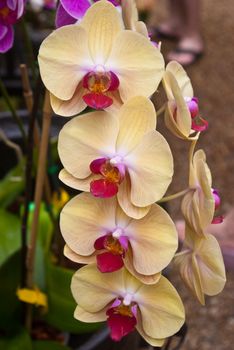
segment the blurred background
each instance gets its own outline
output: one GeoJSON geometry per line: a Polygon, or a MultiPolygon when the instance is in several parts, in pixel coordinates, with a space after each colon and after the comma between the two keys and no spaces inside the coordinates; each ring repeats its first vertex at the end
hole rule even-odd
{"type": "MultiPolygon", "coordinates": [[[[220,242],[227,269],[227,283],[223,292],[218,296],[207,298],[206,307],[200,306],[181,283],[177,272],[173,271],[170,275],[185,304],[187,315],[188,333],[181,350],[230,350],[234,343],[234,191],[234,59],[233,41],[234,25],[234,0],[201,0],[199,13],[200,21],[200,32],[202,40],[202,57],[193,61],[186,69],[192,81],[195,93],[199,99],[200,113],[209,123],[209,128],[201,135],[198,147],[204,149],[207,155],[207,160],[213,175],[213,187],[218,189],[222,200],[221,213],[225,219],[223,224],[209,226],[209,232],[214,233],[220,242]]],[[[79,324],[72,319],[73,310],[75,305],[70,294],[69,285],[73,266],[60,254],[63,244],[59,230],[53,220],[58,218],[59,210],[72,193],[67,193],[57,179],[60,165],[56,151],[57,134],[67,120],[54,115],[52,122],[51,137],[49,150],[48,175],[52,201],[52,209],[48,210],[46,203],[40,216],[40,242],[37,254],[37,276],[37,284],[49,295],[49,313],[35,326],[34,339],[40,341],[32,349],[61,349],[50,344],[46,348],[45,343],[40,345],[41,340],[59,340],[60,344],[67,338],[67,334],[79,334],[78,346],[90,339],[91,335],[100,326],[79,324]],[[49,236],[52,251],[48,261],[48,252],[45,247],[45,229],[49,236]]],[[[20,245],[20,222],[19,218],[23,211],[23,192],[22,167],[26,159],[6,142],[6,138],[14,143],[23,147],[23,141],[18,128],[13,119],[6,100],[0,95],[0,261],[0,274],[1,284],[5,287],[0,289],[0,349],[21,349],[19,338],[14,344],[4,343],[6,337],[10,338],[19,331],[20,317],[19,306],[15,294],[19,281],[20,269],[20,258],[18,254],[20,245]]],[[[15,27],[15,46],[6,54],[0,54],[0,76],[24,126],[28,128],[29,118],[23,95],[19,64],[30,60],[24,49],[25,39],[23,25],[19,22],[15,27]]],[[[157,42],[161,41],[162,52],[166,58],[177,47],[179,39],[175,40],[162,39],[157,30],[171,15],[167,0],[137,0],[141,18],[145,20],[152,33],[152,39],[157,42]]],[[[49,9],[46,3],[39,6],[40,1],[36,1],[37,6],[28,4],[24,19],[29,31],[35,57],[41,42],[54,28],[55,9],[49,9]]],[[[166,136],[174,155],[176,176],[167,193],[173,193],[184,189],[186,181],[184,174],[188,174],[187,163],[188,144],[171,135],[164,126],[163,118],[159,117],[158,128],[166,136]]],[[[180,200],[169,204],[168,210],[177,224],[180,235],[183,236],[183,225],[181,221],[180,200]]],[[[152,97],[157,110],[166,99],[160,88],[152,97]]],[[[116,348],[108,343],[102,343],[101,350],[116,348]]],[[[70,347],[77,343],[77,338],[72,336],[69,342],[70,347]]],[[[41,117],[40,112],[37,117],[40,130],[41,117]]],[[[181,0],[173,0],[175,5],[180,6],[181,0]]],[[[87,345],[79,350],[91,350],[87,345]]],[[[32,203],[30,209],[31,216],[34,208],[32,203]]],[[[125,343],[117,347],[125,349],[125,343]]],[[[31,73],[30,82],[34,81],[31,73]]],[[[130,345],[135,340],[130,338],[130,345]]]]}

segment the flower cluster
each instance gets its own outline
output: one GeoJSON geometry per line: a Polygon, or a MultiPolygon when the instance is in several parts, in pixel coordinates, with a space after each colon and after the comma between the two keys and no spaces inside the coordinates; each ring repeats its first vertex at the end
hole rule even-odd
{"type": "Polygon", "coordinates": [[[76,196],[67,203],[61,212],[60,227],[66,243],[64,253],[72,261],[87,265],[78,270],[73,277],[71,287],[73,295],[78,305],[74,315],[79,321],[96,322],[107,320],[112,339],[116,341],[136,329],[151,346],[162,346],[165,340],[180,330],[185,318],[183,304],[177,292],[162,272],[174,258],[179,266],[182,278],[200,301],[204,304],[204,294],[213,295],[221,291],[225,283],[225,272],[219,246],[215,238],[206,232],[208,224],[222,220],[213,216],[220,203],[217,190],[211,189],[211,177],[203,150],[194,152],[200,133],[207,129],[208,123],[200,116],[198,102],[187,74],[177,62],[171,62],[166,67],[159,47],[150,40],[145,24],[139,21],[134,0],[122,1],[121,12],[116,6],[121,2],[101,0],[92,4],[87,0],[76,2],[62,0],[57,15],[58,28],[43,41],[39,54],[39,63],[42,80],[50,93],[52,107],[57,114],[67,117],[75,116],[65,124],[59,135],[58,152],[64,168],[60,174],[60,179],[70,187],[85,192],[76,196]],[[165,124],[174,135],[191,143],[189,184],[182,202],[182,210],[186,223],[185,250],[176,254],[178,246],[178,236],[174,223],[159,203],[170,197],[164,197],[174,174],[172,153],[166,140],[156,128],[158,116],[149,98],[157,89],[162,81],[167,97],[167,102],[161,110],[165,110],[165,124]],[[78,116],[88,106],[95,110],[78,116]]]}
{"type": "Polygon", "coordinates": [[[23,14],[24,10],[25,0],[1,0],[0,5],[0,53],[4,53],[6,52],[12,47],[14,39],[14,31],[13,26],[19,19],[23,14]]]}

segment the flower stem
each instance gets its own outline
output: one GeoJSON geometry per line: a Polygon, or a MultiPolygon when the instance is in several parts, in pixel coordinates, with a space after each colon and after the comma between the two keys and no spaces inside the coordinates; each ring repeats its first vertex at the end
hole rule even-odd
{"type": "MultiPolygon", "coordinates": [[[[27,256],[27,279],[26,284],[27,288],[32,289],[34,284],[34,273],[35,257],[37,237],[39,218],[40,211],[40,207],[42,196],[44,182],[45,178],[45,174],[47,155],[49,136],[52,114],[49,95],[48,91],[46,91],[43,113],[43,119],[41,140],[39,152],[38,167],[36,179],[36,183],[34,200],[35,206],[29,242],[27,256]]],[[[32,323],[32,305],[27,305],[26,320],[26,328],[30,331],[32,323]]]]}
{"type": "Polygon", "coordinates": [[[24,144],[26,144],[26,134],[24,129],[23,124],[19,116],[18,116],[16,111],[12,103],[9,95],[4,85],[4,84],[0,78],[0,90],[5,101],[12,115],[12,117],[18,126],[22,136],[24,144]]]}
{"type": "Polygon", "coordinates": [[[158,203],[162,203],[167,202],[180,197],[183,196],[190,191],[194,189],[188,188],[184,190],[179,192],[172,195],[166,196],[162,198],[162,199],[157,202],[158,203]]]}
{"type": "Polygon", "coordinates": [[[157,118],[158,117],[165,111],[166,107],[166,103],[164,103],[163,106],[162,105],[158,111],[156,111],[157,118]]]}

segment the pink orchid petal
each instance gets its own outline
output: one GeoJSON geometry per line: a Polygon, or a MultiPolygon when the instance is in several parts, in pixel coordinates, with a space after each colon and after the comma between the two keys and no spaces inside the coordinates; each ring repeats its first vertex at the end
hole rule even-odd
{"type": "Polygon", "coordinates": [[[198,100],[195,96],[194,98],[192,98],[188,103],[187,101],[187,105],[189,109],[191,116],[192,119],[196,117],[198,114],[199,113],[198,100]]]}
{"type": "Polygon", "coordinates": [[[98,158],[100,159],[96,159],[90,163],[90,169],[92,173],[96,174],[100,174],[100,170],[102,165],[105,164],[106,160],[107,162],[107,158],[98,158]]]}
{"type": "Polygon", "coordinates": [[[103,198],[107,198],[112,197],[116,195],[118,191],[118,186],[117,184],[104,179],[99,179],[101,180],[96,180],[91,182],[90,187],[90,192],[96,197],[103,198]]]}
{"type": "Polygon", "coordinates": [[[0,25],[0,42],[2,38],[3,39],[7,33],[8,29],[8,27],[3,25],[0,25]]]}
{"type": "Polygon", "coordinates": [[[59,28],[63,26],[76,23],[77,20],[73,17],[69,15],[67,11],[65,10],[61,4],[59,4],[59,5],[56,12],[55,24],[56,28],[59,28]]]}
{"type": "Polygon", "coordinates": [[[108,309],[106,313],[109,318],[107,319],[107,323],[109,327],[111,332],[110,337],[115,341],[119,341],[125,336],[134,330],[137,323],[136,317],[125,316],[117,313],[115,313],[115,309],[108,309]]]}
{"type": "Polygon", "coordinates": [[[90,2],[87,0],[81,0],[77,1],[71,0],[62,0],[60,1],[63,7],[67,12],[69,15],[76,19],[81,19],[84,15],[90,6],[90,2]]]}
{"type": "Polygon", "coordinates": [[[208,126],[208,122],[204,119],[201,117],[198,118],[200,124],[196,124],[198,123],[194,120],[192,120],[192,128],[194,131],[198,131],[199,132],[207,130],[208,126]]]}
{"type": "Polygon", "coordinates": [[[214,217],[211,223],[212,224],[219,224],[223,222],[224,221],[224,217],[222,215],[220,216],[214,217]]]}
{"type": "Polygon", "coordinates": [[[111,71],[110,70],[111,78],[110,86],[108,90],[109,91],[114,91],[118,89],[120,83],[118,78],[116,74],[111,71]]]}
{"type": "Polygon", "coordinates": [[[106,235],[100,237],[95,241],[94,245],[94,248],[97,250],[101,250],[105,248],[104,244],[106,237],[106,235]]]}
{"type": "Polygon", "coordinates": [[[121,300],[119,299],[115,299],[115,300],[111,306],[111,308],[117,307],[117,306],[121,305],[121,300]]]}
{"type": "Polygon", "coordinates": [[[7,32],[5,29],[4,30],[5,35],[3,35],[3,30],[2,32],[2,36],[0,40],[0,53],[4,53],[11,49],[13,45],[14,38],[14,34],[13,27],[9,25],[10,26],[5,26],[4,28],[7,28],[7,32]]]}
{"type": "Polygon", "coordinates": [[[126,168],[124,164],[120,163],[118,164],[115,165],[115,166],[118,170],[120,174],[121,180],[122,182],[124,178],[126,173],[126,168]]]}
{"type": "MultiPolygon", "coordinates": [[[[83,98],[84,102],[90,107],[98,110],[100,109],[104,109],[112,105],[113,103],[113,99],[105,95],[96,93],[89,93],[83,96],[83,98]]],[[[84,83],[84,80],[83,81],[84,83]]]]}
{"type": "Polygon", "coordinates": [[[97,266],[99,270],[103,273],[107,273],[116,271],[122,268],[124,264],[123,261],[123,259],[121,255],[116,255],[109,252],[105,252],[96,256],[97,262],[97,266]]]}
{"type": "Polygon", "coordinates": [[[215,210],[216,210],[220,207],[221,203],[221,199],[219,195],[219,193],[217,189],[212,189],[212,192],[215,203],[215,210]]]}

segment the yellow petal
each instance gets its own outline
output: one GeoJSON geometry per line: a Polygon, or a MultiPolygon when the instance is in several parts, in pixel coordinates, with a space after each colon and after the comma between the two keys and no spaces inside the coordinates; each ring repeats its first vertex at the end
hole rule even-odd
{"type": "Polygon", "coordinates": [[[138,13],[135,1],[133,0],[126,0],[121,3],[123,21],[126,29],[133,30],[134,28],[135,22],[138,21],[138,13]]]}
{"type": "Polygon", "coordinates": [[[85,94],[83,89],[81,83],[79,83],[74,94],[71,99],[65,101],[58,98],[52,94],[50,94],[50,100],[53,111],[57,114],[62,116],[69,117],[73,116],[78,114],[85,109],[87,105],[85,103],[81,97],[85,94]]]}
{"type": "Polygon", "coordinates": [[[142,326],[142,319],[140,314],[138,312],[137,319],[137,323],[136,327],[140,335],[144,338],[146,342],[155,347],[162,347],[165,341],[165,339],[156,339],[151,337],[146,334],[142,326]]]}
{"type": "Polygon", "coordinates": [[[130,292],[135,293],[138,289],[140,285],[139,281],[129,274],[127,270],[123,268],[120,270],[112,273],[106,274],[101,273],[94,264],[93,264],[80,268],[74,275],[72,279],[71,288],[73,296],[77,303],[81,307],[86,311],[93,313],[100,311],[105,307],[112,301],[119,297],[124,298],[126,294],[130,292]]]}
{"type": "Polygon", "coordinates": [[[142,285],[139,289],[137,293],[137,297],[135,298],[138,303],[142,318],[142,327],[145,333],[149,336],[153,338],[158,338],[160,339],[168,337],[176,333],[182,326],[184,322],[185,317],[184,312],[184,308],[181,300],[178,294],[175,289],[171,284],[166,278],[162,276],[159,281],[159,282],[154,285],[142,285]]]}
{"type": "Polygon", "coordinates": [[[167,126],[176,136],[181,137],[180,133],[183,135],[182,138],[188,138],[191,132],[191,126],[192,124],[191,115],[188,108],[181,91],[177,81],[173,75],[167,70],[164,75],[164,79],[167,83],[166,84],[170,85],[171,91],[172,97],[173,95],[173,100],[168,102],[167,108],[167,112],[165,115],[165,122],[167,126]],[[176,116],[173,115],[176,107],[176,116]],[[180,132],[178,134],[177,128],[180,132]]]}
{"type": "Polygon", "coordinates": [[[146,216],[139,220],[132,220],[129,224],[126,230],[128,234],[133,253],[133,265],[138,273],[146,275],[151,275],[162,271],[171,261],[178,247],[178,235],[174,223],[166,212],[159,205],[153,204],[150,210],[146,216]]]}
{"type": "Polygon", "coordinates": [[[82,191],[89,192],[90,190],[90,183],[95,180],[101,177],[99,175],[95,175],[93,174],[84,179],[80,179],[76,178],[64,169],[62,169],[59,174],[59,178],[63,183],[72,188],[82,191]]]}
{"type": "MultiPolygon", "coordinates": [[[[187,74],[183,67],[177,62],[175,61],[170,61],[166,67],[166,71],[172,73],[177,82],[183,96],[184,97],[188,97],[192,98],[193,96],[193,88],[190,79],[187,74]]],[[[168,79],[164,79],[164,85],[165,89],[168,99],[173,99],[173,94],[171,90],[170,84],[171,83],[166,80],[168,79]]]]}
{"type": "Polygon", "coordinates": [[[121,31],[122,27],[121,18],[119,13],[115,7],[109,2],[105,1],[98,1],[89,8],[81,22],[81,26],[85,29],[88,34],[88,44],[90,52],[92,59],[95,64],[104,64],[109,56],[112,49],[112,46],[116,36],[121,31]]]}
{"type": "Polygon", "coordinates": [[[135,268],[133,264],[133,255],[131,247],[129,247],[124,259],[124,264],[127,269],[132,275],[138,279],[144,284],[153,284],[157,283],[161,276],[161,274],[160,273],[156,273],[151,275],[145,275],[138,272],[135,268]]]}
{"type": "Polygon", "coordinates": [[[60,226],[61,232],[65,241],[72,250],[77,254],[87,256],[93,254],[95,250],[94,245],[95,241],[100,237],[108,233],[108,230],[115,229],[116,225],[115,221],[115,217],[117,202],[115,198],[106,199],[94,198],[90,193],[82,193],[69,201],[64,207],[60,216],[60,226]]]}
{"type": "Polygon", "coordinates": [[[125,101],[134,96],[142,95],[148,97],[155,92],[162,78],[164,70],[164,62],[163,57],[159,50],[153,46],[149,40],[139,33],[131,31],[121,31],[115,41],[111,55],[108,61],[108,65],[117,69],[120,82],[119,90],[122,100],[125,101]]]}
{"type": "Polygon", "coordinates": [[[86,73],[83,67],[90,65],[91,63],[89,56],[87,41],[87,35],[84,29],[83,29],[78,25],[68,25],[60,28],[56,30],[45,39],[41,45],[38,58],[41,76],[46,88],[59,99],[67,100],[71,99],[80,81],[86,73]]]}
{"type": "Polygon", "coordinates": [[[173,173],[173,158],[168,143],[160,133],[156,131],[151,131],[143,137],[142,142],[124,159],[128,167],[131,183],[131,200],[134,205],[142,207],[147,206],[162,198],[168,187],[171,181],[173,173]]]}
{"type": "Polygon", "coordinates": [[[94,313],[90,313],[86,311],[83,309],[78,305],[75,310],[74,315],[74,317],[78,320],[82,322],[90,323],[99,322],[105,321],[107,319],[106,312],[106,308],[98,312],[94,313]]]}
{"type": "Polygon", "coordinates": [[[70,249],[68,245],[65,245],[64,250],[64,255],[69,259],[74,262],[81,264],[88,264],[95,263],[96,261],[96,253],[95,251],[92,255],[88,256],[79,255],[71,249],[70,249]]]}
{"type": "Polygon", "coordinates": [[[200,257],[196,259],[199,267],[202,287],[204,293],[210,296],[216,295],[222,291],[226,282],[225,268],[221,251],[218,243],[214,236],[207,234],[205,239],[201,239],[196,242],[196,255],[200,257]]]}
{"type": "Polygon", "coordinates": [[[60,132],[58,143],[58,150],[61,161],[68,172],[75,177],[82,179],[87,178],[91,173],[89,166],[93,160],[107,156],[107,155],[115,153],[115,143],[117,138],[119,126],[118,119],[106,112],[100,112],[91,112],[75,118],[65,124],[65,125],[60,132]]]}
{"type": "Polygon", "coordinates": [[[119,190],[117,196],[119,204],[125,213],[129,216],[136,219],[139,219],[143,217],[147,214],[150,209],[150,206],[140,207],[135,206],[131,201],[131,185],[129,177],[127,173],[124,180],[119,187],[119,190]]]}
{"type": "Polygon", "coordinates": [[[156,114],[154,106],[152,102],[147,98],[142,96],[138,96],[132,98],[125,103],[120,109],[118,114],[120,123],[119,132],[117,140],[117,152],[125,154],[128,153],[141,142],[142,138],[146,133],[150,131],[155,130],[156,126],[156,114]]]}

